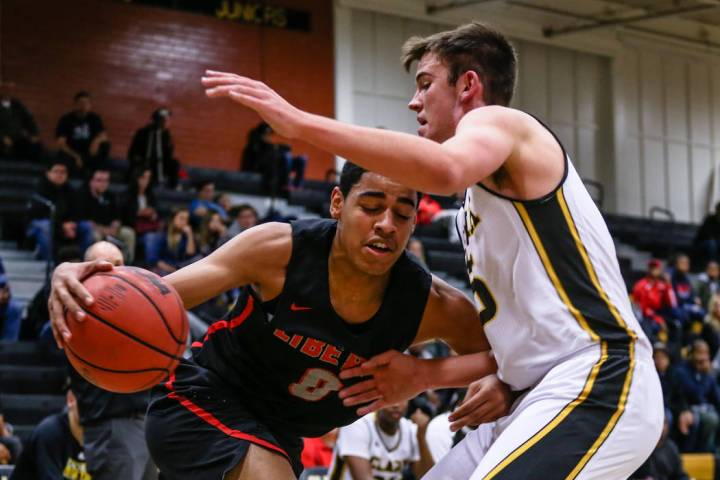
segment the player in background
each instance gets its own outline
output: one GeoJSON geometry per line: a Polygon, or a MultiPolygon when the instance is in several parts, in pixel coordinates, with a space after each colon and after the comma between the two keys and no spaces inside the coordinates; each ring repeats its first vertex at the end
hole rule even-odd
{"type": "Polygon", "coordinates": [[[411,419],[403,418],[409,406],[407,401],[380,409],[376,412],[366,415],[350,425],[341,428],[333,455],[333,461],[328,471],[328,480],[402,480],[406,465],[410,465],[415,478],[420,479],[434,463],[425,440],[425,434],[430,418],[418,408],[412,415],[411,419]]]}
{"type": "MultiPolygon", "coordinates": [[[[508,417],[498,422],[489,448],[471,433],[426,476],[432,479],[525,478],[529,472],[546,472],[556,478],[627,478],[649,456],[661,434],[663,418],[662,394],[651,356],[651,346],[634,317],[620,272],[612,239],[601,215],[557,137],[532,115],[509,107],[514,92],[517,63],[514,48],[500,32],[489,26],[475,22],[424,38],[411,37],[402,48],[406,68],[417,62],[416,91],[408,107],[417,114],[419,136],[346,124],[297,109],[262,82],[230,73],[207,71],[202,81],[208,97],[229,99],[256,111],[277,133],[291,139],[300,139],[420,191],[447,195],[467,188],[464,206],[457,219],[465,251],[469,277],[502,380],[515,390],[530,389],[508,417]]],[[[435,379],[415,374],[421,363],[394,353],[384,354],[368,367],[344,375],[372,373],[376,376],[344,391],[348,405],[374,402],[361,413],[411,397],[435,379]]],[[[470,400],[452,416],[477,407],[470,400]]]]}

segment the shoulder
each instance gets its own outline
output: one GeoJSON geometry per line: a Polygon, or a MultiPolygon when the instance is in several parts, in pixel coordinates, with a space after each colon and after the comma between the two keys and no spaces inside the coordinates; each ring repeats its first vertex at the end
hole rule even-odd
{"type": "Polygon", "coordinates": [[[50,442],[55,443],[63,438],[64,423],[61,417],[66,414],[55,414],[47,417],[41,421],[35,429],[32,436],[35,441],[41,443],[46,443],[50,442]]]}
{"type": "Polygon", "coordinates": [[[497,126],[506,129],[516,130],[522,128],[529,128],[533,124],[537,124],[537,121],[530,115],[523,111],[507,107],[496,105],[488,105],[471,110],[464,115],[458,124],[458,129],[468,126],[497,126]]]}
{"type": "Polygon", "coordinates": [[[431,275],[432,282],[428,299],[427,307],[437,313],[448,312],[459,307],[467,306],[474,308],[472,304],[465,294],[456,288],[434,275],[431,275]]]}

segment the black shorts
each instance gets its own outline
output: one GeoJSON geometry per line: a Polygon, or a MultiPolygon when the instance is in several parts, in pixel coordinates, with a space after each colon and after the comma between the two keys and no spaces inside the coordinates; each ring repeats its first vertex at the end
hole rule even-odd
{"type": "Polygon", "coordinates": [[[256,444],[287,459],[298,477],[303,469],[300,459],[303,445],[300,438],[271,431],[245,407],[236,393],[222,385],[212,373],[190,361],[182,361],[168,382],[155,388],[146,419],[146,435],[150,454],[166,480],[220,480],[244,459],[250,444],[256,444]]]}

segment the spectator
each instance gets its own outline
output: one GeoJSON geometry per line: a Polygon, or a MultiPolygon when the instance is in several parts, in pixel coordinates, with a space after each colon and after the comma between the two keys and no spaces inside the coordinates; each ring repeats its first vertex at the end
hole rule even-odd
{"type": "Polygon", "coordinates": [[[632,291],[633,300],[641,310],[643,327],[651,334],[651,338],[662,332],[667,334],[669,326],[673,341],[679,341],[679,337],[682,331],[676,320],[682,317],[678,312],[676,299],[671,284],[663,277],[662,264],[659,260],[653,259],[648,264],[648,274],[636,283],[632,291]]]}
{"type": "Polygon", "coordinates": [[[711,372],[711,366],[709,349],[707,343],[702,340],[697,340],[693,343],[689,360],[679,365],[676,371],[678,385],[693,415],[693,424],[688,434],[682,437],[682,452],[715,452],[715,440],[719,420],[718,413],[720,409],[720,393],[715,379],[711,372]]]}
{"type": "Polygon", "coordinates": [[[429,418],[417,409],[412,417],[413,421],[402,418],[407,409],[407,402],[395,405],[381,409],[374,413],[361,418],[354,423],[340,429],[329,477],[345,480],[370,480],[374,478],[401,479],[405,465],[410,464],[416,478],[419,478],[432,467],[433,462],[425,441],[425,433],[429,418]],[[345,476],[339,475],[345,470],[345,476]]]}
{"type": "Polygon", "coordinates": [[[152,183],[173,188],[177,187],[180,164],[174,156],[174,146],[169,129],[171,114],[170,109],[161,108],[152,113],[150,123],[136,131],[132,140],[128,153],[128,159],[130,163],[130,172],[149,169],[152,173],[152,183]]]}
{"type": "Polygon", "coordinates": [[[244,147],[241,166],[241,171],[261,173],[265,157],[270,144],[269,137],[272,131],[267,123],[261,122],[248,133],[246,146],[244,147]]]}
{"type": "Polygon", "coordinates": [[[209,212],[206,216],[201,227],[199,242],[199,250],[201,255],[207,256],[224,243],[230,238],[228,234],[228,228],[223,222],[220,216],[217,212],[209,212]]]}
{"type": "Polygon", "coordinates": [[[71,389],[66,392],[66,406],[62,412],[51,415],[43,419],[37,426],[33,432],[29,442],[20,456],[12,474],[11,480],[89,479],[83,448],[84,435],[83,428],[80,424],[77,401],[71,389]]]}
{"type": "Polygon", "coordinates": [[[668,437],[669,429],[669,423],[666,417],[662,434],[657,446],[651,455],[647,460],[630,478],[633,480],[688,480],[689,478],[683,468],[682,460],[677,445],[668,437]]]}
{"type": "Polygon", "coordinates": [[[693,415],[687,403],[671,367],[671,357],[666,345],[661,342],[656,342],[653,347],[653,357],[656,369],[660,380],[663,396],[665,411],[665,416],[671,424],[676,421],[679,432],[683,435],[688,435],[693,422],[693,415]]]}
{"type": "Polygon", "coordinates": [[[36,194],[54,204],[54,218],[51,232],[50,210],[48,206],[38,201],[33,201],[28,214],[31,219],[26,234],[29,238],[33,238],[36,243],[36,258],[46,260],[54,253],[50,251],[52,243],[55,252],[60,245],[77,244],[79,240],[78,225],[73,219],[73,212],[74,194],[68,182],[68,169],[66,161],[57,156],[48,163],[48,167],[36,190],[36,194]]]}
{"type": "Polygon", "coordinates": [[[220,205],[224,211],[229,213],[233,206],[232,199],[230,195],[226,193],[221,193],[216,195],[214,200],[216,204],[220,205]]]}
{"type": "Polygon", "coordinates": [[[418,208],[417,219],[417,223],[420,225],[430,224],[435,216],[443,209],[440,204],[428,194],[423,194],[420,199],[418,208]]]}
{"type": "Polygon", "coordinates": [[[702,224],[698,230],[694,241],[694,245],[699,255],[705,261],[715,260],[716,261],[720,260],[718,255],[720,247],[720,201],[715,206],[715,212],[706,216],[702,224]]]}
{"type": "Polygon", "coordinates": [[[122,225],[122,214],[113,195],[108,192],[110,181],[110,172],[106,169],[97,169],[91,175],[88,182],[78,193],[75,213],[80,222],[80,226],[83,249],[88,247],[93,241],[108,240],[120,244],[128,264],[132,264],[134,257],[136,237],[134,230],[130,227],[122,225]]]}
{"type": "Polygon", "coordinates": [[[335,428],[330,431],[321,437],[315,438],[303,438],[303,448],[301,456],[301,461],[304,468],[324,467],[329,468],[332,462],[333,451],[335,447],[339,429],[335,428]]]}
{"type": "Polygon", "coordinates": [[[325,182],[330,184],[337,185],[338,183],[338,173],[336,169],[330,168],[332,169],[328,169],[325,173],[324,180],[325,182]]]}
{"type": "Polygon", "coordinates": [[[426,265],[426,261],[425,250],[423,245],[421,241],[416,237],[412,237],[409,241],[407,246],[407,250],[411,253],[424,265],[426,265]]]}
{"type": "Polygon", "coordinates": [[[243,152],[242,170],[261,173],[263,180],[263,189],[266,194],[274,197],[286,194],[290,172],[294,171],[294,186],[299,186],[304,178],[304,172],[307,158],[303,156],[292,157],[289,146],[274,142],[272,138],[273,132],[270,126],[266,122],[262,122],[248,133],[248,141],[243,152]]]}
{"type": "Polygon", "coordinates": [[[22,320],[22,306],[15,300],[12,297],[10,288],[6,274],[0,274],[0,340],[9,341],[17,341],[19,338],[22,320]]]}
{"type": "Polygon", "coordinates": [[[259,221],[259,216],[255,208],[248,204],[242,204],[234,207],[230,212],[230,217],[234,219],[228,230],[228,234],[231,238],[248,229],[258,225],[259,221]]]}
{"type": "Polygon", "coordinates": [[[211,181],[202,181],[197,186],[197,197],[191,202],[190,206],[191,220],[194,225],[198,225],[202,218],[204,218],[209,211],[214,211],[220,214],[223,221],[226,221],[228,217],[226,211],[218,204],[213,201],[215,194],[215,184],[211,181]]]}
{"type": "Polygon", "coordinates": [[[157,212],[157,200],[151,186],[152,171],[148,169],[134,171],[132,181],[124,198],[122,204],[123,211],[122,216],[122,223],[133,228],[137,236],[139,237],[149,232],[154,232],[159,229],[160,223],[157,212]]]}
{"type": "Polygon", "coordinates": [[[197,252],[195,242],[194,234],[189,223],[189,214],[187,209],[181,208],[173,211],[169,220],[166,232],[158,238],[158,257],[154,268],[162,275],[172,273],[183,266],[190,263],[196,259],[197,252]]]}
{"type": "Polygon", "coordinates": [[[715,261],[709,261],[706,266],[705,272],[699,275],[696,286],[697,296],[701,299],[701,304],[705,309],[709,309],[709,304],[711,299],[716,293],[720,292],[720,264],[715,261]]]}
{"type": "Polygon", "coordinates": [[[22,445],[20,439],[13,434],[13,427],[5,420],[2,404],[0,404],[0,465],[12,465],[16,463],[22,450],[22,445]]]}
{"type": "Polygon", "coordinates": [[[697,320],[701,323],[706,314],[699,297],[695,294],[689,273],[690,271],[690,257],[684,254],[680,254],[675,258],[674,267],[671,277],[671,281],[679,309],[684,318],[683,319],[686,325],[697,320]]]}
{"type": "Polygon", "coordinates": [[[12,96],[15,84],[3,82],[0,86],[0,140],[0,157],[14,157],[32,160],[40,160],[42,148],[39,138],[38,127],[32,115],[25,105],[18,99],[12,96]]]}
{"type": "Polygon", "coordinates": [[[100,167],[105,167],[109,156],[111,146],[101,117],[92,111],[92,106],[89,92],[81,91],[74,96],[74,110],[61,117],[56,128],[56,135],[58,146],[62,154],[68,158],[75,172],[89,173],[100,167]]]}
{"type": "MultiPolygon", "coordinates": [[[[144,415],[150,398],[149,391],[127,394],[118,394],[103,390],[89,383],[76,372],[73,368],[69,366],[72,388],[77,398],[80,416],[80,423],[84,429],[84,447],[88,465],[88,470],[93,480],[149,480],[157,477],[156,470],[150,458],[144,435],[144,415]]],[[[104,260],[116,266],[123,265],[123,255],[116,246],[108,242],[99,242],[92,245],[85,253],[85,261],[104,260]]]]}

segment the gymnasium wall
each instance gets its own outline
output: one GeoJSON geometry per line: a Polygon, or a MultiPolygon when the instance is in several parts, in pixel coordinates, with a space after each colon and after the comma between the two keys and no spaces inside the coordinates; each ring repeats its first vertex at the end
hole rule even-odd
{"type": "MultiPolygon", "coordinates": [[[[133,132],[147,123],[151,112],[159,106],[169,106],[173,112],[171,130],[175,139],[177,156],[183,163],[237,170],[247,132],[260,120],[255,114],[234,104],[206,99],[199,80],[206,68],[242,73],[264,80],[299,107],[328,116],[334,116],[332,0],[276,0],[278,5],[310,11],[311,32],[247,25],[180,11],[136,5],[110,0],[73,0],[51,1],[3,0],[0,4],[0,71],[3,80],[17,83],[17,94],[35,114],[45,143],[54,146],[54,131],[58,117],[72,108],[72,95],[85,88],[92,93],[95,109],[102,116],[113,145],[113,157],[124,157],[133,132]]],[[[294,142],[296,153],[309,153],[308,177],[321,178],[333,162],[332,157],[302,142],[294,142]]]]}

